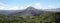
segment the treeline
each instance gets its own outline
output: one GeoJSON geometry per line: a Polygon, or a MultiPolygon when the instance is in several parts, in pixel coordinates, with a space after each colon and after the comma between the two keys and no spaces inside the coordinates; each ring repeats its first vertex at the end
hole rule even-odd
{"type": "Polygon", "coordinates": [[[0,23],[40,23],[40,20],[38,16],[35,16],[32,18],[26,16],[26,18],[18,16],[12,16],[0,14],[0,23]]]}
{"type": "Polygon", "coordinates": [[[40,16],[40,23],[60,23],[60,12],[47,12],[41,15],[40,16]]]}
{"type": "Polygon", "coordinates": [[[41,16],[34,16],[31,18],[32,17],[27,17],[26,15],[26,18],[19,16],[12,16],[8,15],[0,14],[0,23],[60,23],[60,12],[44,12],[46,13],[39,15],[41,16]]]}

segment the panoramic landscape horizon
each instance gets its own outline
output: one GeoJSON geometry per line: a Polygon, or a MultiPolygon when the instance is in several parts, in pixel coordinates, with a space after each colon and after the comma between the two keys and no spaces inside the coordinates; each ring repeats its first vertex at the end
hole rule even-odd
{"type": "Polygon", "coordinates": [[[0,23],[60,23],[60,0],[0,0],[0,23]]]}

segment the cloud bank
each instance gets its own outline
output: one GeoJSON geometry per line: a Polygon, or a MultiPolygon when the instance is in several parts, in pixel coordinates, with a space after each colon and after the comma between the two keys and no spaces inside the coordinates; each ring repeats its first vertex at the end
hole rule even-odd
{"type": "MultiPolygon", "coordinates": [[[[0,3],[0,10],[20,10],[25,9],[30,6],[32,6],[37,9],[45,9],[42,5],[41,3],[35,3],[34,5],[30,4],[25,7],[23,6],[17,6],[7,5],[3,3],[0,3]]],[[[60,7],[60,5],[57,6],[51,5],[46,6],[49,7],[46,9],[52,9],[60,7]]]]}
{"type": "Polygon", "coordinates": [[[30,6],[32,6],[36,8],[37,9],[42,9],[42,7],[40,3],[36,3],[33,5],[28,5],[24,8],[23,9],[24,6],[19,7],[21,6],[16,6],[8,5],[1,3],[0,4],[0,10],[19,10],[24,9],[30,6]]]}
{"type": "Polygon", "coordinates": [[[0,3],[0,10],[19,10],[24,9],[22,7],[18,6],[7,5],[2,3],[0,3]]]}
{"type": "Polygon", "coordinates": [[[53,5],[48,5],[48,9],[55,9],[60,7],[60,5],[55,5],[57,6],[53,5]]]}

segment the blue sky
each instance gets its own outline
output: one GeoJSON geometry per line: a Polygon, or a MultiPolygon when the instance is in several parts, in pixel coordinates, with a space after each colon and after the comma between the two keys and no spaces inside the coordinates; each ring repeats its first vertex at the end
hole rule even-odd
{"type": "Polygon", "coordinates": [[[32,6],[36,8],[37,9],[52,9],[60,7],[60,0],[0,0],[0,10],[20,10],[25,9],[29,6],[32,6]]]}

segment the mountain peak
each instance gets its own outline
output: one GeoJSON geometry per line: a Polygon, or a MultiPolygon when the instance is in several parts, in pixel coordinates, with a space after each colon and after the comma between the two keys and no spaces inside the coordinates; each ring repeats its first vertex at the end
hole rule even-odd
{"type": "Polygon", "coordinates": [[[27,7],[27,10],[34,10],[35,8],[31,6],[27,7]]]}
{"type": "Polygon", "coordinates": [[[38,16],[43,13],[43,11],[33,8],[35,7],[30,6],[29,7],[21,12],[20,12],[13,14],[9,14],[12,15],[21,15],[30,14],[34,16],[37,16],[38,14],[38,16]]]}
{"type": "Polygon", "coordinates": [[[30,6],[29,5],[28,9],[34,9],[34,7],[30,6]]]}

